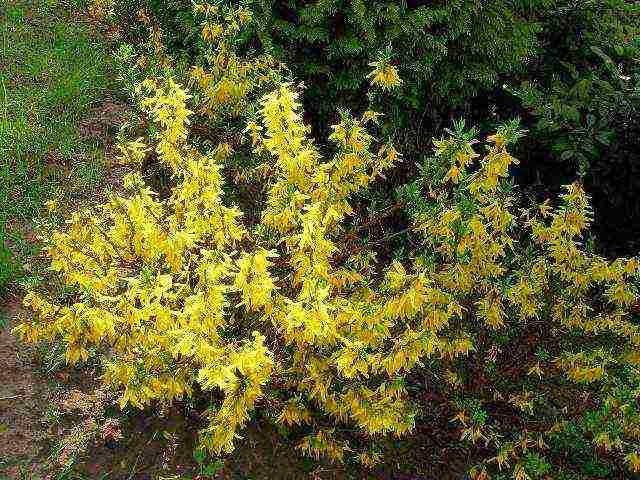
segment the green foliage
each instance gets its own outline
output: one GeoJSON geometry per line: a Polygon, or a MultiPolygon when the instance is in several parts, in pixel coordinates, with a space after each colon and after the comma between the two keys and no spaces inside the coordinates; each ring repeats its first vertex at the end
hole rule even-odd
{"type": "MultiPolygon", "coordinates": [[[[548,191],[556,192],[560,185],[585,174],[599,219],[595,229],[605,244],[625,252],[632,252],[640,217],[640,207],[627,208],[634,198],[639,133],[629,127],[638,123],[637,78],[626,80],[637,67],[640,25],[640,5],[622,0],[542,0],[512,1],[442,0],[427,2],[420,0],[389,1],[385,0],[248,0],[228,3],[244,5],[252,14],[252,26],[235,38],[246,49],[271,53],[284,62],[305,85],[304,100],[307,117],[317,135],[328,136],[327,127],[336,120],[336,107],[347,107],[357,111],[368,109],[385,112],[383,137],[393,137],[409,161],[388,177],[395,186],[403,182],[430,148],[429,138],[440,134],[452,115],[463,116],[491,131],[497,122],[520,116],[532,133],[522,149],[528,161],[517,178],[525,187],[542,178],[548,191]],[[392,88],[369,88],[372,70],[383,64],[398,74],[401,83],[392,88]],[[503,87],[519,96],[519,100],[505,93],[503,87]],[[549,149],[556,161],[547,161],[549,149]]],[[[195,58],[205,54],[197,32],[201,26],[186,0],[111,0],[118,24],[138,39],[145,37],[145,26],[162,30],[168,54],[195,58]],[[146,12],[142,23],[138,11],[146,12]]]]}
{"type": "MultiPolygon", "coordinates": [[[[385,111],[389,116],[389,128],[402,136],[402,144],[419,142],[419,135],[434,133],[434,123],[452,107],[463,105],[479,93],[495,87],[502,76],[523,70],[527,61],[538,49],[538,34],[542,27],[537,21],[538,11],[550,8],[547,0],[512,3],[507,1],[479,2],[473,0],[425,2],[417,1],[335,0],[276,2],[257,0],[250,7],[256,12],[257,34],[263,47],[284,60],[307,85],[306,104],[320,121],[333,115],[333,105],[344,105],[353,108],[364,108],[369,103],[376,109],[385,111]],[[369,64],[386,55],[398,71],[403,85],[391,96],[371,92],[367,101],[369,64]],[[312,102],[317,97],[325,98],[325,102],[312,102]]],[[[404,152],[411,153],[407,144],[404,152]]]]}
{"type": "Polygon", "coordinates": [[[214,478],[221,471],[224,466],[224,462],[220,459],[210,458],[204,450],[200,449],[195,449],[193,455],[194,459],[198,466],[198,476],[205,478],[214,478]]]}
{"type": "Polygon", "coordinates": [[[0,298],[3,297],[9,284],[12,282],[19,272],[19,267],[11,252],[6,244],[4,228],[0,223],[0,298]]]}
{"type": "Polygon", "coordinates": [[[610,249],[637,250],[638,225],[640,220],[640,204],[636,200],[640,144],[640,72],[638,61],[640,52],[640,6],[615,0],[604,2],[580,2],[573,8],[558,9],[558,14],[545,19],[547,26],[544,37],[550,48],[536,63],[527,79],[511,91],[520,99],[522,107],[534,115],[535,121],[531,126],[534,154],[529,158],[525,170],[535,170],[545,184],[553,184],[555,177],[562,176],[562,172],[583,177],[594,198],[594,205],[598,216],[607,220],[595,226],[599,237],[610,249]],[[551,153],[553,161],[545,160],[545,150],[551,153]]]}
{"type": "MultiPolygon", "coordinates": [[[[2,298],[9,284],[21,278],[24,272],[21,266],[27,259],[30,252],[18,233],[41,215],[44,203],[64,191],[77,198],[94,188],[103,175],[104,161],[98,140],[83,137],[78,130],[80,119],[100,103],[109,82],[107,73],[108,59],[105,46],[85,24],[64,18],[71,13],[58,7],[56,2],[27,2],[20,0],[0,10],[0,132],[0,292],[2,298]],[[12,242],[12,253],[8,248],[9,235],[12,242]]],[[[21,279],[32,285],[36,277],[32,275],[21,279]]]]}
{"type": "Polygon", "coordinates": [[[114,16],[117,20],[118,25],[128,41],[135,43],[147,38],[149,25],[154,24],[160,27],[164,35],[164,45],[171,53],[188,51],[193,54],[193,47],[199,36],[198,26],[192,12],[192,2],[185,0],[98,0],[93,3],[100,5],[107,4],[107,13],[114,16]]]}
{"type": "Polygon", "coordinates": [[[595,476],[601,476],[606,477],[612,473],[611,467],[598,458],[596,451],[587,436],[587,432],[584,426],[581,422],[570,422],[560,431],[555,433],[550,436],[550,448],[565,461],[575,466],[579,474],[586,476],[585,478],[592,478],[595,476]]]}

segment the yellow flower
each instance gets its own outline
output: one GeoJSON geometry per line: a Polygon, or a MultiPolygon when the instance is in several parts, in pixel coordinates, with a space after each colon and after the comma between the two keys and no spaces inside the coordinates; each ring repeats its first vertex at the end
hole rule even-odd
{"type": "Polygon", "coordinates": [[[53,213],[57,211],[59,206],[59,203],[57,199],[51,199],[44,203],[49,213],[53,213]]]}
{"type": "Polygon", "coordinates": [[[629,470],[634,473],[640,473],[640,453],[638,452],[633,452],[627,455],[626,454],[625,460],[629,466],[629,470]]]}
{"type": "Polygon", "coordinates": [[[385,61],[371,62],[369,65],[373,67],[373,71],[366,77],[371,79],[371,83],[380,87],[386,90],[390,90],[401,85],[402,81],[399,75],[397,68],[385,61]]]}

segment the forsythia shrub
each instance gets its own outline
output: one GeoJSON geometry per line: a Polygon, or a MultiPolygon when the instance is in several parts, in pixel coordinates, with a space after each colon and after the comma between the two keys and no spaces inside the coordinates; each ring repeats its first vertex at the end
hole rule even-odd
{"type": "MultiPolygon", "coordinates": [[[[640,53],[640,5],[624,0],[534,0],[520,1],[436,0],[432,1],[342,0],[286,1],[247,0],[242,2],[219,2],[224,5],[242,5],[251,15],[251,21],[236,40],[244,49],[261,49],[286,64],[307,87],[302,93],[307,116],[317,135],[325,136],[336,117],[336,105],[360,112],[367,110],[384,111],[384,136],[394,136],[409,162],[389,177],[394,186],[405,181],[413,166],[428,150],[431,137],[440,135],[452,116],[462,114],[491,132],[497,122],[520,115],[531,132],[522,153],[534,157],[518,178],[523,186],[534,184],[540,177],[551,192],[585,172],[592,174],[587,180],[598,216],[595,228],[606,247],[633,253],[638,210],[620,207],[635,201],[635,133],[628,130],[637,116],[637,95],[629,95],[630,86],[612,82],[598,70],[620,71],[625,75],[637,66],[640,53]],[[520,91],[522,101],[508,94],[503,87],[520,91]],[[542,120],[536,127],[532,113],[542,120]],[[549,161],[550,149],[556,161],[549,161]],[[369,88],[371,83],[381,88],[369,88]]],[[[192,14],[190,0],[95,0],[96,6],[110,5],[111,17],[127,38],[137,44],[151,21],[154,31],[162,31],[168,52],[194,59],[200,55],[202,42],[198,35],[199,16],[192,14]]]]}
{"type": "Polygon", "coordinates": [[[305,431],[297,447],[308,454],[342,460],[354,457],[369,467],[382,459],[375,442],[384,435],[410,435],[421,413],[413,372],[430,376],[443,401],[452,407],[464,442],[484,442],[496,454],[471,470],[475,478],[487,478],[491,471],[523,480],[548,471],[553,459],[545,442],[560,437],[571,421],[579,421],[593,446],[630,471],[640,471],[639,361],[640,328],[634,321],[640,265],[636,259],[607,260],[592,254],[581,244],[591,220],[588,198],[579,184],[569,185],[555,208],[547,201],[535,211],[517,209],[518,198],[510,184],[509,169],[515,162],[508,149],[522,134],[515,121],[501,128],[478,148],[477,134],[461,125],[435,143],[435,155],[424,162],[420,176],[400,191],[411,222],[412,251],[404,259],[392,260],[376,256],[376,242],[347,249],[355,234],[348,222],[355,212],[350,198],[366,189],[400,159],[393,145],[378,142],[371,132],[380,114],[369,111],[358,117],[342,111],[340,122],[331,127],[330,148],[316,144],[302,118],[299,89],[273,59],[240,55],[232,40],[251,14],[245,9],[195,5],[204,16],[203,41],[209,45],[205,63],[192,69],[192,92],[170,78],[149,78],[138,86],[139,109],[149,124],[148,135],[121,143],[122,162],[143,166],[153,156],[171,173],[170,192],[158,196],[135,169],[123,179],[127,194],[112,193],[105,204],[72,214],[67,229],[53,233],[48,251],[52,267],[76,293],[70,303],[60,304],[40,293],[30,292],[23,302],[34,311],[14,330],[26,341],[62,341],[70,364],[98,355],[104,368],[103,382],[119,392],[120,406],[142,407],[191,397],[199,390],[215,392],[200,439],[202,447],[216,454],[230,451],[254,409],[264,409],[277,423],[305,431]],[[228,173],[256,188],[251,202],[230,203],[228,173]],[[510,360],[516,350],[527,366],[508,376],[498,368],[510,360]],[[572,410],[580,393],[592,399],[584,419],[572,410]],[[506,424],[495,410],[517,411],[522,420],[506,424]],[[194,119],[207,119],[206,143],[203,138],[194,119]],[[558,387],[570,392],[571,399],[558,398],[558,387]],[[479,375],[478,364],[489,373],[479,375]]]}

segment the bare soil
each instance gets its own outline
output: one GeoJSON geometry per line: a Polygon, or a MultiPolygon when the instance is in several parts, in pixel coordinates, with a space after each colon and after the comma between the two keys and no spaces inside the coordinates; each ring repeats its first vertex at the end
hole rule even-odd
{"type": "Polygon", "coordinates": [[[0,459],[4,459],[5,465],[0,462],[0,472],[11,478],[19,478],[20,467],[34,475],[41,473],[41,463],[48,434],[42,420],[48,404],[51,400],[54,393],[46,379],[36,373],[31,362],[31,353],[25,346],[18,343],[16,339],[10,332],[15,316],[20,310],[19,300],[14,296],[2,307],[4,312],[10,319],[7,326],[0,332],[0,357],[2,364],[0,371],[0,459]]]}

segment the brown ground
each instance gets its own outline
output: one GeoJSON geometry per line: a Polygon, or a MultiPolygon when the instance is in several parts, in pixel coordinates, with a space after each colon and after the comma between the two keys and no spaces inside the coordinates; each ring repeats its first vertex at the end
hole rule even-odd
{"type": "MultiPolygon", "coordinates": [[[[26,347],[19,344],[9,331],[13,323],[10,319],[9,325],[0,334],[0,358],[3,364],[0,370],[0,458],[23,464],[24,469],[34,473],[40,471],[40,455],[48,434],[42,422],[48,403],[53,393],[46,380],[35,372],[30,361],[30,353],[26,347]]],[[[19,309],[19,301],[12,297],[3,309],[12,318],[19,309]]],[[[18,466],[12,466],[4,473],[11,478],[18,478],[18,466]]],[[[3,466],[0,462],[0,473],[3,466]]]]}

